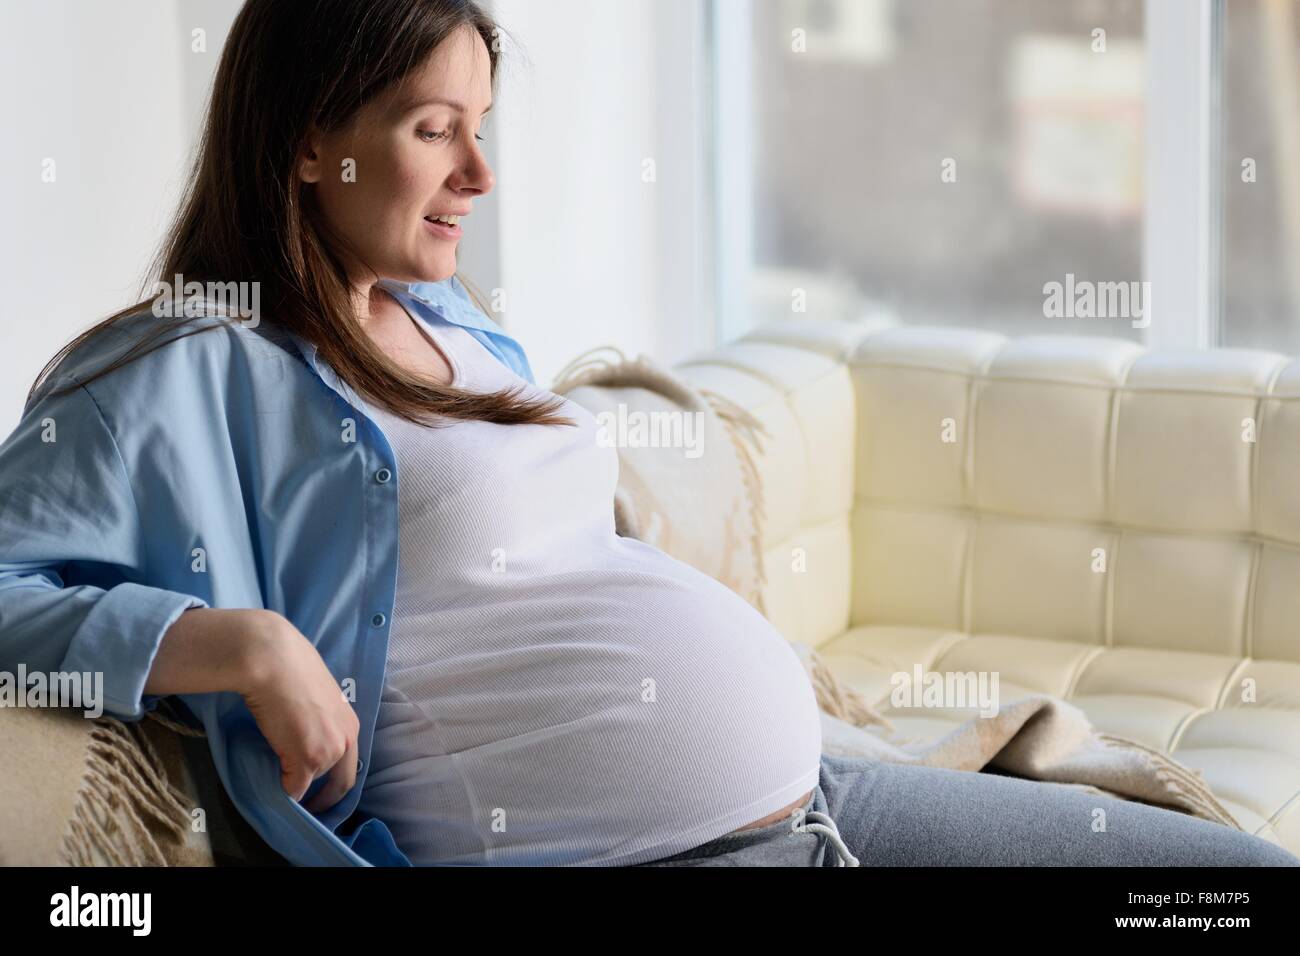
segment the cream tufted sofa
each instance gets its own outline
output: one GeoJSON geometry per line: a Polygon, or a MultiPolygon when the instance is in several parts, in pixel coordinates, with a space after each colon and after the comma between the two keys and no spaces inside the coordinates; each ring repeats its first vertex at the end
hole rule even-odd
{"type": "Polygon", "coordinates": [[[814,646],[844,681],[859,690],[908,737],[936,738],[977,711],[891,707],[891,675],[912,670],[998,672],[1003,702],[1032,691],[1059,696],[1081,708],[1099,729],[1157,747],[1198,771],[1246,829],[1300,854],[1300,361],[1255,350],[1149,351],[1119,340],[1055,335],[1012,339],[981,331],[822,320],[773,324],[675,367],[689,382],[721,392],[755,414],[771,434],[759,465],[764,479],[768,614],[787,637],[814,646]]]}

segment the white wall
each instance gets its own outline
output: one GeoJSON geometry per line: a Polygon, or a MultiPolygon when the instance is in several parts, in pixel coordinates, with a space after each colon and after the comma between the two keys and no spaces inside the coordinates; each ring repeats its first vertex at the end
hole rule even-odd
{"type": "Polygon", "coordinates": [[[496,163],[502,234],[499,286],[507,292],[503,324],[525,345],[539,382],[544,384],[578,353],[607,343],[669,363],[713,341],[708,299],[707,182],[704,178],[703,117],[707,107],[700,0],[497,0],[493,10],[506,35],[502,80],[491,134],[498,138],[496,163]],[[655,160],[657,182],[642,182],[643,160],[655,160]]]}
{"type": "Polygon", "coordinates": [[[175,198],[182,161],[188,146],[183,120],[184,70],[203,68],[186,62],[188,42],[183,38],[175,4],[149,0],[5,2],[0,11],[0,117],[5,133],[0,158],[0,281],[6,291],[5,314],[0,322],[0,434],[8,434],[17,422],[28,387],[47,360],[76,333],[120,308],[136,290],[175,198]],[[42,162],[53,158],[56,181],[42,183],[42,162]]]}
{"type": "MultiPolygon", "coordinates": [[[[508,40],[499,103],[485,129],[498,187],[468,222],[460,260],[462,271],[483,291],[504,289],[507,309],[495,317],[523,342],[541,385],[583,350],[606,343],[669,362],[712,342],[706,279],[702,143],[704,98],[700,0],[498,0],[494,11],[521,51],[508,40]],[[642,160],[657,163],[657,183],[642,183],[642,160]]],[[[0,276],[8,295],[0,332],[0,438],[17,424],[26,391],[45,362],[75,334],[133,301],[178,199],[220,50],[241,0],[6,0],[0,4],[0,114],[5,146],[0,151],[0,276]],[[191,30],[207,30],[207,52],[191,51],[191,30]],[[42,159],[55,159],[57,182],[41,183],[42,159]]]]}

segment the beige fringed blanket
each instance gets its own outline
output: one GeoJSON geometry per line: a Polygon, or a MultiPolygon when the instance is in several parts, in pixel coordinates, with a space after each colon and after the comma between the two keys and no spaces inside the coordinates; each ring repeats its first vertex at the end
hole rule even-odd
{"type": "MultiPolygon", "coordinates": [[[[561,372],[551,390],[567,396],[596,415],[625,406],[625,411],[700,413],[708,452],[693,461],[675,448],[619,447],[620,481],[614,509],[619,533],[636,537],[717,578],[763,612],[762,490],[755,461],[765,429],[751,414],[718,394],[696,389],[674,373],[641,356],[632,361],[611,346],[586,352],[561,372]]],[[[856,692],[840,683],[810,647],[792,642],[811,678],[822,714],[823,752],[968,771],[996,768],[1012,775],[1071,786],[1101,795],[1153,804],[1242,829],[1198,774],[1162,753],[1130,740],[1096,731],[1080,709],[1058,698],[1034,694],[1004,704],[994,717],[976,717],[929,744],[894,739],[893,726],[856,692]]]]}
{"type": "Polygon", "coordinates": [[[91,720],[74,710],[0,707],[0,866],[212,866],[213,856],[208,834],[196,817],[195,789],[177,735],[153,718],[127,724],[105,716],[91,720]]]}
{"type": "Polygon", "coordinates": [[[971,771],[993,767],[1019,777],[1073,786],[1100,795],[1152,804],[1243,829],[1215,797],[1199,773],[1184,766],[1163,753],[1128,739],[1098,732],[1080,709],[1061,699],[1045,695],[1028,695],[1002,705],[992,717],[975,717],[931,743],[893,739],[893,726],[852,690],[841,685],[812,649],[797,643],[793,645],[809,672],[822,712],[823,746],[824,753],[971,771]]]}

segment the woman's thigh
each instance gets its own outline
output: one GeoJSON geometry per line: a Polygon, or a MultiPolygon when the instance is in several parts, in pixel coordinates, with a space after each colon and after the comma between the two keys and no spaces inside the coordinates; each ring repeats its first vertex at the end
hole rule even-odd
{"type": "Polygon", "coordinates": [[[863,866],[1005,865],[1126,866],[1299,866],[1300,860],[1275,844],[1226,826],[1165,809],[1091,794],[1069,787],[992,774],[916,766],[824,755],[819,785],[842,839],[863,866]]]}

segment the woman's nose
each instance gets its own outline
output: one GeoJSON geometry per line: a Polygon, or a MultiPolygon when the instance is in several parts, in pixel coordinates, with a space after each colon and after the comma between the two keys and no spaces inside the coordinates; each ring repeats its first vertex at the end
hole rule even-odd
{"type": "Polygon", "coordinates": [[[481,195],[490,192],[496,183],[493,172],[477,142],[468,151],[464,163],[458,171],[458,175],[454,183],[459,191],[472,191],[481,195]]]}

